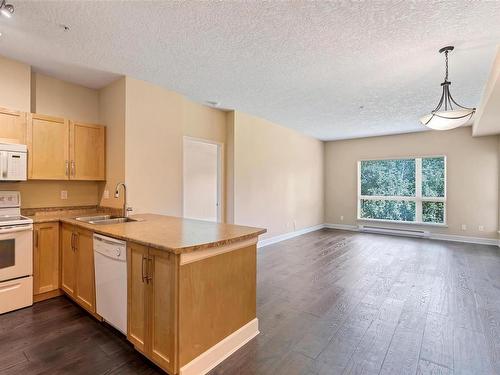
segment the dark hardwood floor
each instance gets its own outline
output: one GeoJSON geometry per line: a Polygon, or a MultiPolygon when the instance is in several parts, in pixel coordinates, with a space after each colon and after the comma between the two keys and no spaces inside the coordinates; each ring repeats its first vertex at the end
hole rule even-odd
{"type": "MultiPolygon", "coordinates": [[[[500,251],[497,247],[365,234],[332,230],[322,230],[260,249],[258,257],[258,315],[261,334],[212,371],[209,375],[242,374],[263,375],[328,374],[500,374],[500,251]]],[[[161,372],[143,357],[134,351],[121,335],[94,320],[67,299],[61,297],[18,311],[0,316],[0,374],[156,374],[161,372]]]]}

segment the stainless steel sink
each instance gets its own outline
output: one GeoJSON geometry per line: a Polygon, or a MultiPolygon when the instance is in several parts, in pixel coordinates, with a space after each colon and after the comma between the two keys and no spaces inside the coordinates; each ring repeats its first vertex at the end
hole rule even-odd
{"type": "Polygon", "coordinates": [[[126,217],[118,217],[110,215],[96,215],[94,216],[77,217],[76,220],[84,222],[91,224],[100,225],[105,225],[121,223],[139,221],[137,220],[126,217]]]}
{"type": "Polygon", "coordinates": [[[90,222],[94,221],[111,219],[113,217],[110,215],[94,215],[96,216],[91,216],[77,217],[76,220],[89,223],[90,222]]]}
{"type": "Polygon", "coordinates": [[[113,217],[105,219],[95,220],[88,221],[88,223],[98,225],[104,225],[115,224],[138,221],[137,220],[126,217],[113,217]]]}

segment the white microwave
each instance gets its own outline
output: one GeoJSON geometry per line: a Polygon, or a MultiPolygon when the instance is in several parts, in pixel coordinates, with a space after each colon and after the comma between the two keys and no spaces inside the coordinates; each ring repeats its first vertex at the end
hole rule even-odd
{"type": "Polygon", "coordinates": [[[26,181],[27,177],[27,146],[20,144],[0,144],[0,181],[26,181]]]}

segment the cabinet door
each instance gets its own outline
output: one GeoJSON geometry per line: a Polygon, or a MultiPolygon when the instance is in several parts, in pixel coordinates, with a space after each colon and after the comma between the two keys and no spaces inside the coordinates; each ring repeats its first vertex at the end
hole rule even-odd
{"type": "Polygon", "coordinates": [[[0,108],[0,139],[7,140],[13,143],[26,144],[26,114],[22,112],[13,111],[6,109],[0,108]]]}
{"type": "Polygon", "coordinates": [[[166,252],[153,249],[149,249],[149,267],[148,271],[149,275],[150,300],[149,304],[150,336],[151,343],[150,354],[152,360],[165,370],[173,372],[174,366],[174,343],[175,301],[174,292],[177,288],[174,287],[175,277],[174,256],[166,252]]]}
{"type": "Polygon", "coordinates": [[[105,180],[105,126],[70,122],[70,136],[71,174],[70,178],[76,180],[105,180]]]}
{"type": "Polygon", "coordinates": [[[67,293],[74,296],[76,287],[76,254],[74,248],[74,237],[73,226],[63,224],[61,230],[61,260],[62,264],[61,269],[61,288],[67,293]]]}
{"type": "Polygon", "coordinates": [[[77,260],[76,287],[76,292],[75,296],[78,303],[87,310],[95,313],[95,278],[93,245],[93,233],[89,231],[80,228],[76,228],[75,232],[76,236],[76,256],[77,260]]]}
{"type": "Polygon", "coordinates": [[[35,295],[59,289],[59,222],[55,223],[37,224],[34,225],[34,255],[33,260],[34,266],[33,285],[34,283],[33,294],[35,295]]]}
{"type": "Polygon", "coordinates": [[[128,309],[127,336],[128,340],[133,343],[136,348],[144,353],[148,350],[147,339],[147,312],[148,288],[145,280],[147,267],[148,251],[147,247],[129,242],[127,251],[128,267],[128,309]]]}
{"type": "Polygon", "coordinates": [[[69,179],[69,123],[64,119],[34,114],[30,114],[28,122],[28,179],[63,180],[69,179]]]}

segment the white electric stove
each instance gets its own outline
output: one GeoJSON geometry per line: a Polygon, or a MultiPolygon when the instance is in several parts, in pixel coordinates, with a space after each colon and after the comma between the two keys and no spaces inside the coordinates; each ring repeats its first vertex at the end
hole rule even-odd
{"type": "Polygon", "coordinates": [[[20,192],[15,191],[0,191],[0,314],[24,307],[32,305],[33,300],[33,220],[20,214],[21,200],[20,192]]]}

